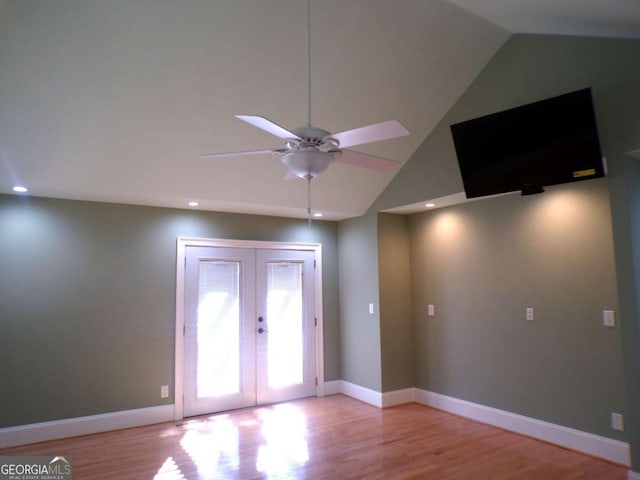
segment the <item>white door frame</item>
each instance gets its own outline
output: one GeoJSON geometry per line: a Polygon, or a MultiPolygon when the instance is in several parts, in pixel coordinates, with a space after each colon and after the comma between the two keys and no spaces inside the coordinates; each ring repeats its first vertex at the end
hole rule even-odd
{"type": "Polygon", "coordinates": [[[202,246],[258,249],[303,250],[313,251],[316,266],[315,271],[315,310],[317,322],[316,335],[316,371],[317,383],[316,392],[317,396],[324,396],[324,364],[323,341],[322,280],[322,253],[321,244],[311,243],[295,243],[264,241],[213,239],[205,238],[177,237],[176,287],[175,359],[174,404],[174,420],[182,420],[184,416],[184,313],[186,247],[191,246],[202,246]]]}

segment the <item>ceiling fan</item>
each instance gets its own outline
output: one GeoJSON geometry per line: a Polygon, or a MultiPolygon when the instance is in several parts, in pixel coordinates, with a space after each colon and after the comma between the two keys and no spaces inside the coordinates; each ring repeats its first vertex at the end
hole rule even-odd
{"type": "Polygon", "coordinates": [[[316,177],[325,171],[332,162],[336,161],[381,172],[389,172],[394,171],[400,166],[400,162],[347,149],[345,148],[409,135],[408,130],[396,120],[391,120],[335,134],[312,126],[302,127],[290,131],[271,121],[261,116],[235,115],[239,119],[270,133],[284,140],[284,148],[277,148],[265,150],[255,150],[235,152],[202,154],[201,158],[211,158],[271,153],[282,155],[282,162],[289,167],[288,177],[294,176],[306,179],[316,177]]]}
{"type": "Polygon", "coordinates": [[[244,115],[235,115],[235,117],[284,140],[284,147],[274,149],[202,154],[201,158],[214,158],[263,154],[273,154],[282,155],[282,161],[288,168],[286,179],[299,177],[307,180],[309,196],[308,214],[311,219],[310,196],[310,181],[325,171],[335,161],[381,172],[391,172],[400,168],[401,162],[346,149],[349,147],[406,136],[410,133],[399,121],[391,120],[333,134],[328,131],[311,126],[311,59],[310,36],[310,0],[307,1],[307,126],[289,130],[262,116],[244,115]]]}

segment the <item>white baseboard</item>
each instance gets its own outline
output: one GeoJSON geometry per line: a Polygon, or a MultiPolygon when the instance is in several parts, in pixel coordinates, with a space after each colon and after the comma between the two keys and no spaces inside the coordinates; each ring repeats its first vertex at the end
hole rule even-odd
{"type": "Polygon", "coordinates": [[[405,389],[382,393],[382,407],[384,408],[415,402],[416,400],[416,388],[408,388],[405,389]]]}
{"type": "Polygon", "coordinates": [[[20,445],[73,436],[89,434],[164,422],[173,420],[174,414],[174,404],[123,411],[73,418],[4,428],[0,428],[0,448],[20,445]]]}
{"type": "Polygon", "coordinates": [[[627,480],[640,480],[640,473],[629,470],[627,476],[627,480]]]}
{"type": "Polygon", "coordinates": [[[382,408],[382,394],[378,392],[365,387],[342,380],[334,381],[334,390],[336,386],[339,390],[335,393],[340,393],[364,402],[376,407],[382,408]]]}
{"type": "Polygon", "coordinates": [[[343,394],[380,408],[385,408],[402,404],[410,403],[415,401],[415,388],[411,388],[383,393],[342,380],[325,382],[325,395],[339,394],[343,394]]]}
{"type": "MultiPolygon", "coordinates": [[[[412,388],[382,393],[342,380],[326,382],[326,394],[341,393],[380,408],[415,402],[507,430],[511,431],[626,466],[630,466],[630,447],[627,443],[524,416],[420,389],[412,388]]],[[[627,480],[640,480],[640,475],[630,471],[627,480]]]]}
{"type": "Polygon", "coordinates": [[[419,403],[488,424],[584,453],[626,466],[630,466],[630,444],[597,435],[562,426],[482,405],[423,390],[417,389],[416,399],[419,403]]]}
{"type": "Polygon", "coordinates": [[[334,380],[330,381],[325,381],[324,384],[324,394],[327,395],[333,395],[342,393],[342,380],[334,380]]]}

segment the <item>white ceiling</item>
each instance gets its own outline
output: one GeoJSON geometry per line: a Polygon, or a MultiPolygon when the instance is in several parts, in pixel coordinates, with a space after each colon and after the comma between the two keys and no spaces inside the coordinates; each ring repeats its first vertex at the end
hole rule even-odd
{"type": "MultiPolygon", "coordinates": [[[[262,115],[291,130],[306,124],[306,2],[299,0],[0,0],[0,193],[10,193],[14,184],[26,184],[32,195],[185,208],[189,200],[199,200],[201,209],[301,217],[306,215],[306,186],[303,180],[283,181],[287,169],[275,155],[202,160],[199,153],[281,147],[280,140],[234,118],[234,114],[262,115]]],[[[410,137],[371,144],[357,150],[405,162],[512,32],[551,33],[640,37],[640,5],[633,0],[569,0],[397,0],[311,0],[312,125],[336,132],[391,119],[400,120],[411,132],[410,137]]],[[[362,215],[394,176],[337,164],[312,183],[312,206],[331,220],[362,215]]]]}
{"type": "Polygon", "coordinates": [[[513,33],[556,34],[590,36],[640,38],[640,2],[635,0],[475,0],[448,0],[451,2],[513,33]]]}

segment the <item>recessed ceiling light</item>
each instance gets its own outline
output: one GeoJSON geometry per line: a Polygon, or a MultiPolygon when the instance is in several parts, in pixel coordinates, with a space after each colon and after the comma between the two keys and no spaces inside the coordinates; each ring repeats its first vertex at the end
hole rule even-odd
{"type": "Polygon", "coordinates": [[[435,203],[426,203],[425,206],[427,208],[432,208],[436,206],[435,203]]]}
{"type": "Polygon", "coordinates": [[[321,212],[317,212],[313,214],[313,216],[319,218],[319,217],[323,217],[323,214],[321,212]]]}
{"type": "Polygon", "coordinates": [[[199,202],[195,201],[190,201],[189,203],[188,201],[188,205],[194,207],[199,206],[199,202]]]}
{"type": "Polygon", "coordinates": [[[26,187],[22,186],[14,186],[12,190],[18,193],[25,193],[29,190],[26,187]]]}

